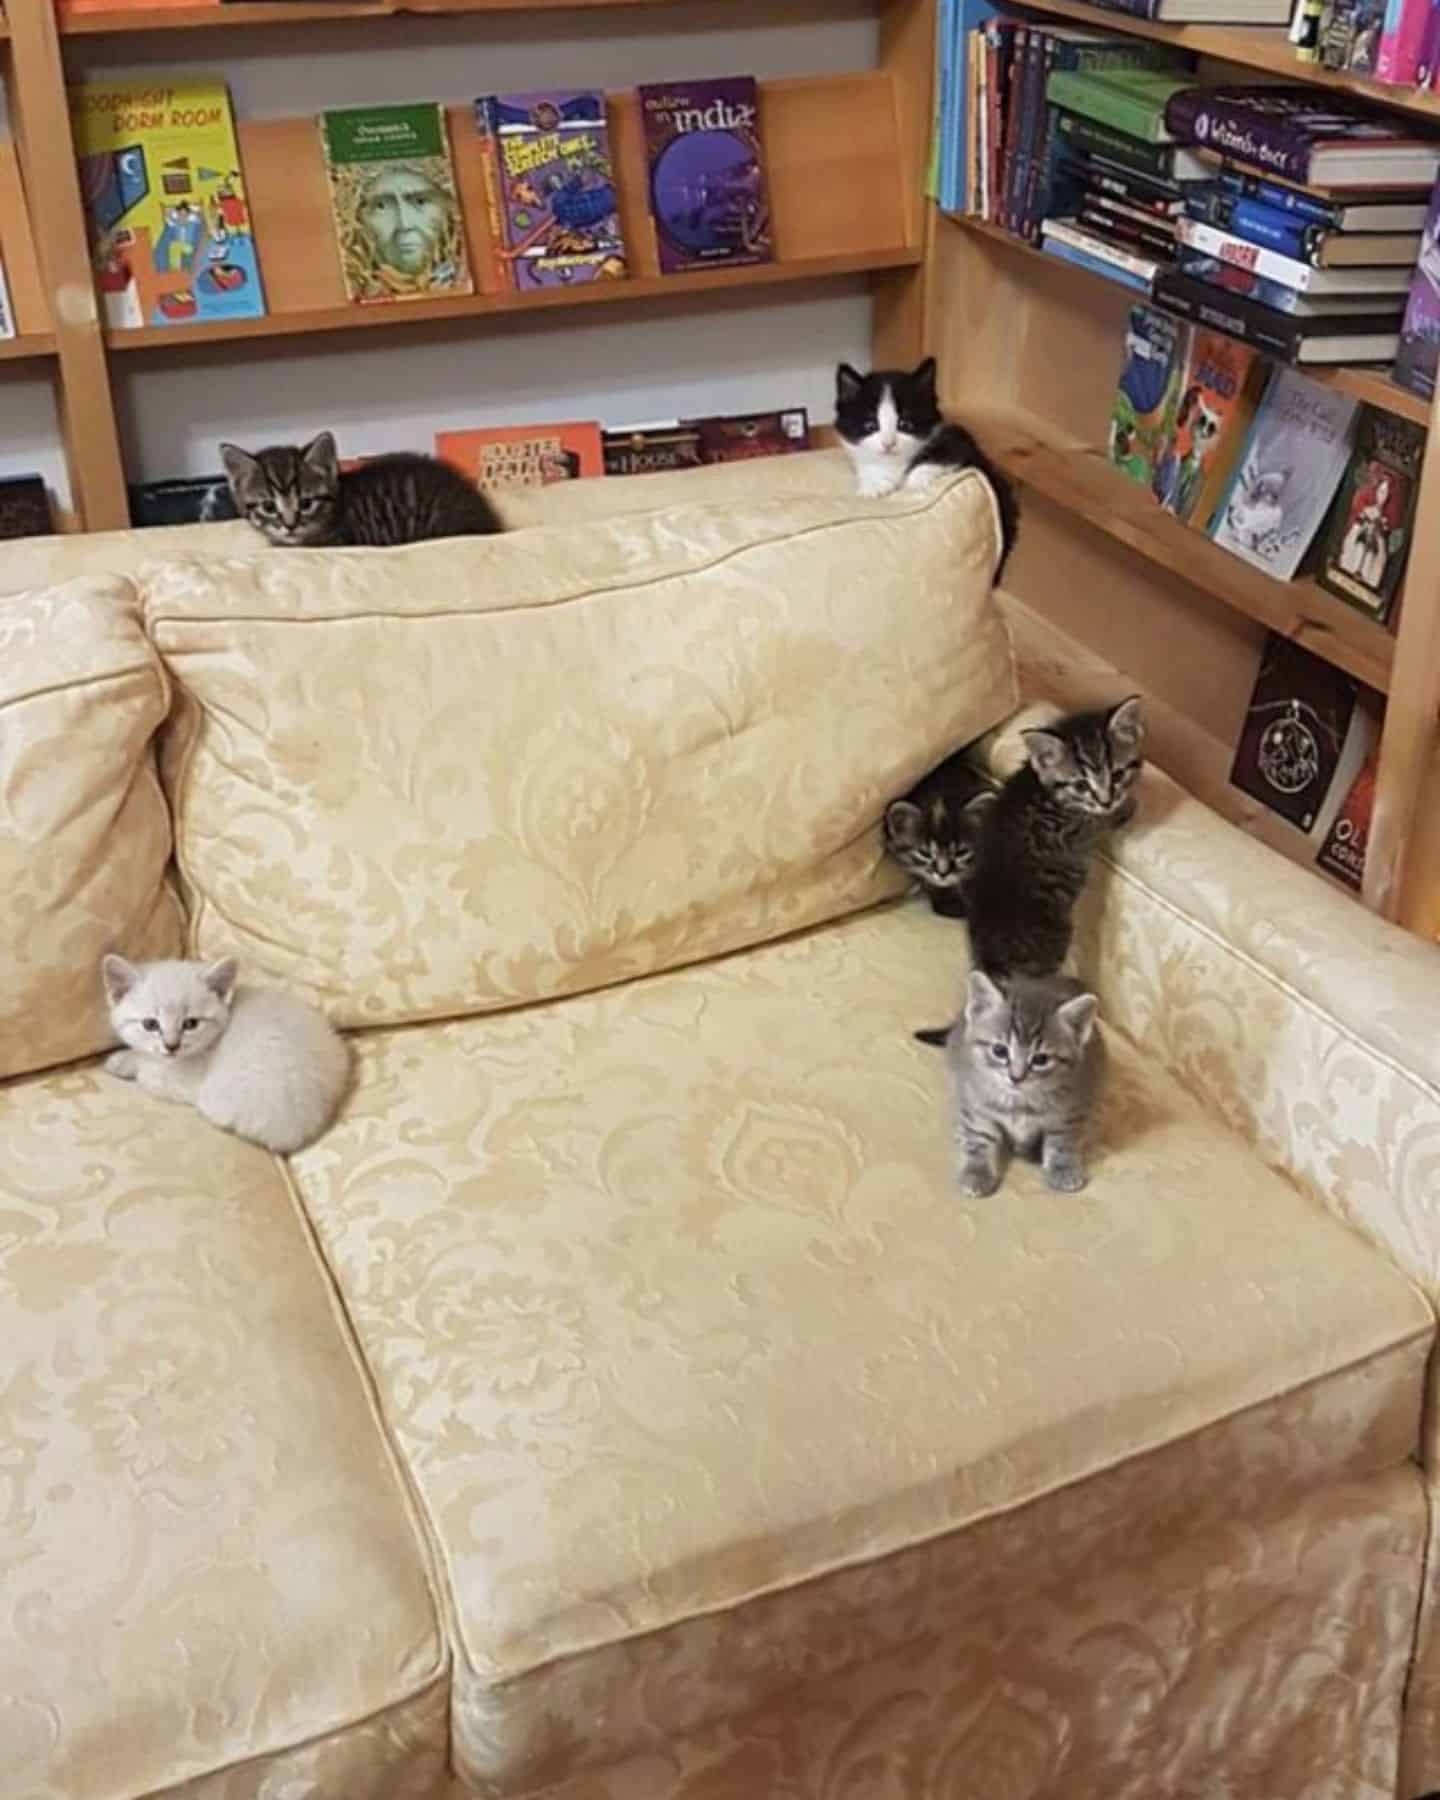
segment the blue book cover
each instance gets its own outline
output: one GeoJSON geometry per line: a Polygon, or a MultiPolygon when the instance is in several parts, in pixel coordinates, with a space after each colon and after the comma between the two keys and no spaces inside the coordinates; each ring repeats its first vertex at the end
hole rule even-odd
{"type": "Polygon", "coordinates": [[[972,102],[969,36],[997,14],[990,0],[943,0],[939,10],[939,27],[942,43],[942,153],[940,163],[941,209],[956,212],[964,208],[971,143],[970,107],[972,102]]]}
{"type": "Polygon", "coordinates": [[[1207,190],[1193,191],[1186,197],[1186,211],[1193,218],[1220,228],[1246,240],[1297,260],[1309,261],[1316,228],[1296,213],[1270,207],[1262,201],[1225,191],[1216,185],[1207,190]]]}

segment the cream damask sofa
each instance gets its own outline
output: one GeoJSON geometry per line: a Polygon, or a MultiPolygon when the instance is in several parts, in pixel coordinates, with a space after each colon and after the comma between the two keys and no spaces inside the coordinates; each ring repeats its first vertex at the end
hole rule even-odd
{"type": "Polygon", "coordinates": [[[940,1059],[910,1038],[955,1003],[965,934],[900,896],[876,831],[884,800],[1014,707],[1009,650],[986,593],[996,546],[992,499],[975,475],[903,502],[859,502],[833,456],[551,492],[502,539],[383,552],[258,553],[241,526],[5,546],[0,611],[0,1076],[0,1793],[8,1800],[440,1800],[1406,1800],[1440,1781],[1433,1418],[1425,1397],[1440,1279],[1440,959],[1232,832],[1158,776],[1087,899],[1079,960],[1101,991],[1114,1065],[1091,1188],[1059,1196],[1021,1167],[994,1200],[964,1201],[951,1186],[940,1059]],[[333,1133],[285,1165],[101,1074],[94,963],[109,944],[136,954],[239,952],[251,972],[309,993],[355,1036],[357,1083],[333,1133]]]}

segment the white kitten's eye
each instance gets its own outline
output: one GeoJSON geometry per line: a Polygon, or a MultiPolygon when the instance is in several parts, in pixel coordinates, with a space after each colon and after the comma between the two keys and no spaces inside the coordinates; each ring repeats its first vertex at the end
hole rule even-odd
{"type": "Polygon", "coordinates": [[[201,1022],[197,1017],[186,1017],[183,1022],[182,1029],[187,1032],[192,1031],[198,1028],[201,1022]]]}
{"type": "Polygon", "coordinates": [[[154,1033],[159,1031],[160,1027],[158,1019],[154,1017],[146,1017],[141,1022],[144,1029],[148,1032],[154,1033]]]}

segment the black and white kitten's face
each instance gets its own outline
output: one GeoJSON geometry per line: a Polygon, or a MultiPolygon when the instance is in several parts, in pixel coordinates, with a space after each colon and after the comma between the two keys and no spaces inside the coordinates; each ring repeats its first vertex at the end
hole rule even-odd
{"type": "Polygon", "coordinates": [[[844,362],[837,368],[836,429],[856,463],[893,467],[898,477],[942,422],[936,391],[936,359],[928,357],[912,371],[882,370],[863,375],[844,362]]]}
{"type": "Polygon", "coordinates": [[[899,865],[928,890],[951,891],[966,887],[974,870],[984,815],[997,796],[984,792],[956,810],[938,796],[926,807],[907,800],[894,801],[886,810],[884,825],[886,846],[899,865]]]}
{"type": "Polygon", "coordinates": [[[335,439],[327,430],[303,447],[274,446],[252,454],[232,444],[221,444],[220,453],[235,503],[241,515],[273,545],[281,547],[315,546],[335,541],[340,517],[340,476],[335,439]]]}
{"type": "Polygon", "coordinates": [[[1111,818],[1130,809],[1133,791],[1142,763],[1143,721],[1140,697],[1131,697],[1109,710],[1075,715],[1049,728],[1024,731],[1031,766],[1043,787],[1067,810],[1097,818],[1111,818]]]}

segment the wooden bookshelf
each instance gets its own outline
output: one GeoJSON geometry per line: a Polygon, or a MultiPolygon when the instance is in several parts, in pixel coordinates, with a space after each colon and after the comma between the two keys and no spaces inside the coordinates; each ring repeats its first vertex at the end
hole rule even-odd
{"type": "Polygon", "coordinates": [[[323,23],[343,20],[485,13],[574,10],[607,7],[675,5],[677,0],[294,0],[237,0],[233,3],[212,3],[73,13],[58,20],[61,36],[115,36],[163,31],[230,30],[264,26],[323,23]]]}

